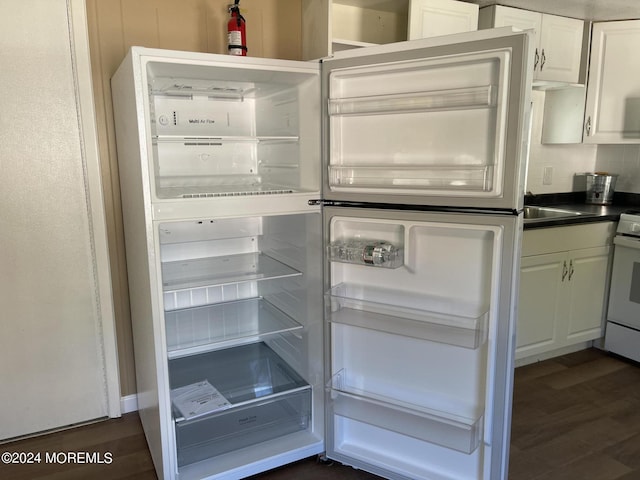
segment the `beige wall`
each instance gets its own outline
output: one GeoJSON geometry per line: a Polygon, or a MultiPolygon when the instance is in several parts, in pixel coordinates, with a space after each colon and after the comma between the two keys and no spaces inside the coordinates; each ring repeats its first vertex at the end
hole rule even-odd
{"type": "MultiPolygon", "coordinates": [[[[86,0],[101,164],[112,274],[122,395],[126,396],[136,392],[134,365],[123,228],[121,211],[127,206],[121,204],[110,86],[110,79],[131,46],[140,46],[217,53],[226,53],[226,29],[228,0],[86,0]]],[[[301,59],[301,0],[241,0],[242,13],[247,22],[247,41],[249,56],[287,59],[301,59]]]]}

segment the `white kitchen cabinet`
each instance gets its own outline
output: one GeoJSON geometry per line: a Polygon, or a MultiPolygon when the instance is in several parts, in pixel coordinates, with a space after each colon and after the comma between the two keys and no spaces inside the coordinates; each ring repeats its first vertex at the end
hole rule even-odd
{"type": "Polygon", "coordinates": [[[409,40],[476,30],[478,25],[478,15],[479,9],[478,5],[454,0],[413,0],[410,2],[408,36],[409,40]]]}
{"type": "Polygon", "coordinates": [[[454,0],[302,0],[302,20],[303,36],[302,55],[305,60],[327,57],[338,51],[378,44],[383,44],[428,37],[476,30],[478,21],[478,5],[454,0]]]}
{"type": "Polygon", "coordinates": [[[640,143],[640,59],[637,50],[640,40],[640,19],[631,21],[599,22],[593,23],[591,55],[585,115],[585,129],[584,142],[597,144],[610,143],[640,143]]]}
{"type": "Polygon", "coordinates": [[[535,30],[534,69],[534,81],[543,82],[555,82],[578,83],[580,79],[580,70],[582,54],[584,22],[580,20],[564,17],[497,5],[493,5],[480,9],[479,17],[479,29],[512,26],[522,29],[531,29],[535,30]]]}
{"type": "Polygon", "coordinates": [[[530,358],[546,358],[553,356],[551,352],[600,338],[603,332],[603,323],[607,293],[610,244],[615,228],[614,222],[604,222],[525,231],[523,241],[523,257],[521,263],[519,306],[517,325],[516,359],[530,358]]]}

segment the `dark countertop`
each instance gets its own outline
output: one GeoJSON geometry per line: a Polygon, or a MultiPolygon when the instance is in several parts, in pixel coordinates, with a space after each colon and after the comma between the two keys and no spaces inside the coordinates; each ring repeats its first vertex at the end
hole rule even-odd
{"type": "Polygon", "coordinates": [[[579,192],[571,192],[567,194],[533,195],[525,195],[525,205],[545,206],[580,212],[583,214],[570,217],[554,218],[536,221],[529,223],[525,220],[524,229],[540,228],[608,221],[619,221],[620,214],[632,211],[640,212],[640,194],[616,193],[612,204],[606,206],[585,204],[586,194],[579,192]]]}

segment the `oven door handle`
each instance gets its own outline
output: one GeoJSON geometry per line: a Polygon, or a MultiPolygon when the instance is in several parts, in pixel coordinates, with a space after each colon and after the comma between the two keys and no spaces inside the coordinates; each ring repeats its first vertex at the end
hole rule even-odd
{"type": "Polygon", "coordinates": [[[613,240],[614,244],[622,247],[626,247],[636,249],[640,249],[640,238],[621,236],[623,235],[616,235],[613,240]]]}

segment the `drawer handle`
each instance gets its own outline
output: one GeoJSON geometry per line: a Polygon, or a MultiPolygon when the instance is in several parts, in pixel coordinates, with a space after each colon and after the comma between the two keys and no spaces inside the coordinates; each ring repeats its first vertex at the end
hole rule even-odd
{"type": "Polygon", "coordinates": [[[564,282],[567,276],[568,272],[567,264],[566,259],[563,263],[563,265],[562,280],[560,281],[564,282]]]}
{"type": "Polygon", "coordinates": [[[538,48],[535,49],[534,64],[534,71],[537,70],[540,57],[538,52],[538,48]]]}
{"type": "Polygon", "coordinates": [[[544,50],[545,49],[542,49],[541,60],[540,66],[540,70],[541,72],[543,68],[545,63],[546,63],[546,56],[544,50]]]}
{"type": "Polygon", "coordinates": [[[590,136],[591,134],[591,119],[590,115],[587,119],[585,127],[586,132],[587,136],[590,136]]]}

